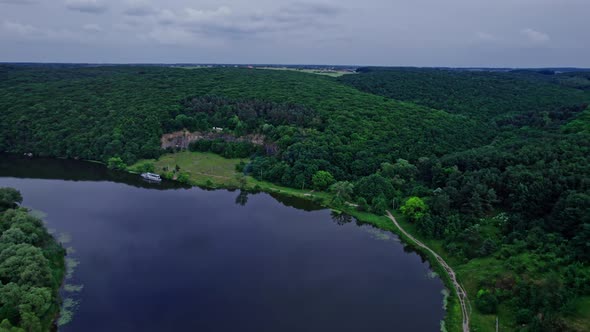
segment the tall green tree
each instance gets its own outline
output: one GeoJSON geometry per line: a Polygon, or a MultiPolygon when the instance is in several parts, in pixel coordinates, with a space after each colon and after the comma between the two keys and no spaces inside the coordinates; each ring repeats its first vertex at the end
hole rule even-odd
{"type": "Polygon", "coordinates": [[[428,211],[428,207],[426,203],[422,199],[418,197],[410,197],[402,206],[400,210],[409,220],[415,222],[419,221],[427,215],[428,211]]]}
{"type": "Polygon", "coordinates": [[[344,200],[349,200],[354,190],[354,188],[353,184],[347,181],[341,181],[333,184],[329,187],[329,191],[335,195],[335,198],[338,198],[344,200]]]}
{"type": "Polygon", "coordinates": [[[335,183],[335,180],[333,176],[330,172],[320,170],[313,175],[312,180],[314,188],[319,190],[323,190],[327,188],[331,185],[335,183]]]}

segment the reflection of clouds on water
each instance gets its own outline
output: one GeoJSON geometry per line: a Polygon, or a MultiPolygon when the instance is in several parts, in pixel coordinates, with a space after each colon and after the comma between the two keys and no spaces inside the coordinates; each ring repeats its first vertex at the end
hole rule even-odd
{"type": "Polygon", "coordinates": [[[382,241],[391,241],[400,242],[399,238],[393,236],[389,233],[372,227],[363,227],[363,228],[367,233],[371,234],[374,239],[382,241]]]}
{"type": "MultiPolygon", "coordinates": [[[[59,330],[109,329],[109,322],[125,323],[139,330],[190,330],[191,320],[185,321],[187,309],[203,315],[203,324],[219,323],[206,318],[218,316],[220,311],[207,300],[224,296],[224,312],[243,312],[244,308],[239,299],[255,298],[262,301],[249,301],[248,312],[265,314],[270,306],[280,308],[285,320],[300,321],[295,310],[302,300],[314,313],[329,310],[324,317],[310,317],[310,323],[326,330],[345,329],[349,326],[362,326],[367,330],[385,325],[401,329],[438,330],[439,318],[443,317],[441,287],[438,283],[427,279],[425,268],[414,255],[405,255],[398,243],[377,240],[395,240],[395,235],[376,232],[368,225],[341,213],[331,218],[329,209],[318,207],[311,213],[292,208],[309,208],[305,203],[291,198],[285,203],[277,202],[266,194],[219,191],[208,193],[199,189],[162,191],[132,187],[106,179],[99,181],[51,181],[28,179],[15,181],[31,202],[36,202],[49,212],[49,225],[58,229],[54,237],[66,230],[71,236],[71,242],[63,245],[69,258],[70,276],[60,290],[62,302],[59,330]],[[280,287],[266,287],[260,273],[268,280],[275,280],[293,285],[313,283],[312,291],[285,295],[280,287]],[[399,304],[399,298],[409,298],[413,296],[421,298],[415,314],[419,322],[430,321],[429,328],[419,328],[413,317],[415,303],[399,304]],[[97,274],[91,267],[97,249],[105,260],[115,255],[97,274]],[[165,268],[173,273],[151,268],[153,257],[166,256],[165,268]],[[384,307],[393,312],[386,320],[373,320],[370,312],[377,312],[384,307]],[[162,317],[149,322],[133,312],[160,312],[162,317]],[[367,309],[351,315],[337,315],[350,309],[350,303],[356,303],[367,309]],[[101,249],[94,240],[108,237],[110,250],[101,249]],[[391,280],[399,276],[415,275],[403,286],[391,280]],[[153,291],[158,301],[136,301],[153,291]],[[141,280],[130,287],[126,280],[115,279],[119,275],[126,275],[132,280],[141,280]],[[215,287],[199,287],[199,285],[223,285],[223,294],[215,287]],[[244,286],[235,279],[239,272],[238,279],[254,281],[244,286]],[[377,301],[367,294],[396,294],[392,296],[376,296],[377,301]],[[109,320],[96,322],[96,312],[109,320]],[[132,249],[120,260],[121,250],[132,249]],[[423,311],[427,303],[437,310],[423,311]],[[246,196],[249,200],[244,207],[234,204],[245,201],[246,196]],[[168,291],[163,294],[156,290],[160,285],[168,291]],[[68,209],[62,202],[82,208],[68,209]],[[118,284],[105,283],[104,280],[115,280],[118,284]],[[403,312],[405,317],[395,316],[395,312],[403,312]],[[270,246],[277,246],[272,251],[265,250],[270,246]]],[[[238,330],[259,324],[256,315],[244,315],[244,322],[227,324],[227,330],[238,330]]],[[[269,330],[279,330],[284,323],[269,324],[269,330]]]]}

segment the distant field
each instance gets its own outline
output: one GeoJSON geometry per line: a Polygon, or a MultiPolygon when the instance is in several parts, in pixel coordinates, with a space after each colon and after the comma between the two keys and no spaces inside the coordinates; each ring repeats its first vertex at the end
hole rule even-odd
{"type": "MultiPolygon", "coordinates": [[[[283,71],[289,71],[320,75],[332,77],[337,78],[349,74],[354,74],[353,72],[333,70],[309,69],[303,69],[284,67],[253,67],[256,69],[270,70],[283,71]]],[[[174,68],[191,69],[209,69],[212,67],[206,66],[183,66],[181,67],[176,67],[174,68]]]]}
{"type": "Polygon", "coordinates": [[[333,77],[340,77],[348,74],[352,74],[354,73],[345,71],[327,70],[305,69],[290,68],[286,67],[256,67],[256,69],[275,70],[286,71],[290,71],[301,72],[305,73],[321,75],[333,77]]]}

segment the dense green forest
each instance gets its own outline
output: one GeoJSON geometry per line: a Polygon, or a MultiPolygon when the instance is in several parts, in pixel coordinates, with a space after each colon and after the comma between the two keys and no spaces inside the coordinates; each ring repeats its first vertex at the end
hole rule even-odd
{"type": "MultiPolygon", "coordinates": [[[[513,72],[509,73],[436,69],[402,68],[360,68],[361,75],[345,75],[338,80],[367,92],[455,113],[468,115],[487,120],[498,120],[529,112],[537,113],[555,111],[562,107],[577,106],[588,102],[588,94],[578,89],[566,88],[557,84],[558,79],[531,71],[513,72]]],[[[562,77],[579,77],[581,81],[586,73],[569,73],[562,77]]]]}
{"type": "Polygon", "coordinates": [[[590,124],[586,107],[590,98],[583,90],[564,87],[560,80],[547,78],[531,72],[496,73],[417,69],[367,69],[360,74],[343,77],[341,81],[368,92],[417,103],[490,122],[496,136],[491,143],[439,157],[419,160],[412,172],[413,176],[405,179],[406,187],[402,196],[410,195],[412,190],[424,186],[429,189],[419,195],[426,201],[429,211],[417,217],[411,215],[422,236],[442,240],[449,255],[467,261],[477,258],[488,258],[492,272],[479,282],[480,291],[476,303],[482,313],[496,313],[499,302],[513,308],[515,321],[532,331],[563,330],[571,329],[562,318],[573,311],[576,297],[590,295],[590,162],[590,124]]]}
{"type": "Polygon", "coordinates": [[[175,128],[172,119],[182,121],[183,112],[192,112],[186,108],[186,99],[193,96],[217,96],[239,99],[243,102],[271,102],[296,105],[302,109],[312,109],[319,114],[320,125],[307,128],[297,127],[296,123],[267,123],[283,133],[284,146],[289,146],[289,159],[311,164],[330,159],[333,172],[344,178],[349,174],[364,175],[374,172],[382,161],[400,157],[415,159],[423,155],[442,155],[458,149],[477,146],[492,138],[477,121],[471,121],[462,116],[370,95],[342,85],[329,78],[301,73],[243,69],[198,69],[194,70],[151,67],[115,67],[56,69],[0,66],[0,151],[101,160],[118,155],[128,164],[140,158],[154,157],[160,154],[160,136],[168,129],[175,128]]]}
{"type": "Polygon", "coordinates": [[[423,238],[440,241],[443,251],[459,264],[485,261],[488,268],[477,272],[475,303],[477,312],[490,315],[503,311],[502,319],[509,320],[515,329],[537,331],[577,329],[567,321],[575,309],[576,300],[590,295],[590,113],[590,94],[584,85],[585,73],[549,74],[534,72],[479,72],[437,69],[365,68],[337,79],[295,72],[248,69],[187,69],[146,67],[49,68],[0,66],[0,151],[110,161],[116,160],[119,168],[140,158],[152,158],[161,155],[160,138],[163,133],[185,129],[206,132],[217,126],[228,136],[260,135],[276,148],[271,152],[246,143],[224,139],[198,141],[190,146],[195,151],[212,151],[230,157],[250,157],[251,162],[241,168],[246,174],[285,186],[330,191],[334,197],[333,206],[355,203],[359,210],[381,215],[394,204],[416,227],[423,238]]]}
{"type": "Polygon", "coordinates": [[[19,192],[11,188],[0,188],[0,331],[49,331],[59,311],[59,299],[58,290],[61,284],[65,271],[64,259],[65,251],[47,231],[41,220],[29,214],[27,210],[17,206],[23,201],[19,192]]]}

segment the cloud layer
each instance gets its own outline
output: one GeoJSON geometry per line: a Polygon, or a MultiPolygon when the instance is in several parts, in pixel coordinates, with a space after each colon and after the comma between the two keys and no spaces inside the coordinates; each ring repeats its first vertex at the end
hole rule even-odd
{"type": "Polygon", "coordinates": [[[84,13],[95,14],[99,14],[104,13],[107,9],[107,5],[99,0],[66,0],[66,7],[71,10],[80,12],[84,13]]]}
{"type": "Polygon", "coordinates": [[[0,4],[7,4],[20,5],[24,5],[33,4],[37,2],[36,0],[0,0],[0,4]]]}
{"type": "Polygon", "coordinates": [[[11,51],[0,53],[0,61],[27,61],[34,54],[47,55],[46,61],[77,61],[92,62],[95,54],[101,54],[100,61],[121,62],[173,62],[306,63],[455,66],[533,66],[556,65],[590,66],[590,43],[585,35],[587,26],[585,13],[590,12],[590,2],[583,0],[561,0],[558,7],[554,0],[499,0],[492,2],[465,0],[421,0],[417,3],[400,0],[265,0],[198,0],[0,0],[0,42],[11,51]],[[51,46],[57,43],[68,46],[67,52],[51,46]]]}
{"type": "Polygon", "coordinates": [[[538,43],[545,43],[550,41],[550,38],[548,34],[535,30],[531,28],[526,28],[521,30],[521,34],[522,34],[528,39],[533,42],[538,43]]]}

